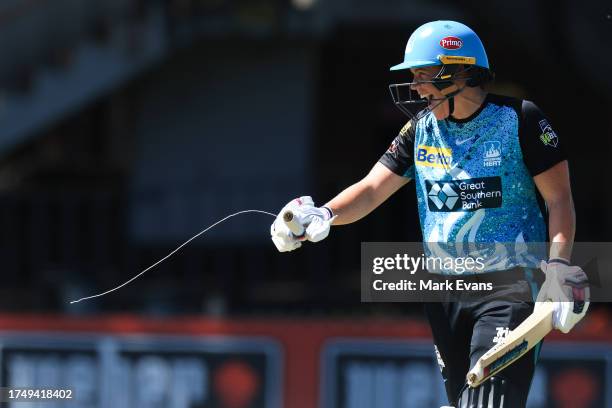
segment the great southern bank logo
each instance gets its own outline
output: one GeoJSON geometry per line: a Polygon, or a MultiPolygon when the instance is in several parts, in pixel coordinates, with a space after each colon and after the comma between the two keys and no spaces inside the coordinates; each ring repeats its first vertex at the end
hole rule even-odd
{"type": "Polygon", "coordinates": [[[438,210],[442,210],[445,206],[447,211],[452,211],[459,198],[457,192],[447,183],[436,182],[431,184],[431,187],[428,191],[428,197],[438,210]]]}
{"type": "Polygon", "coordinates": [[[425,180],[425,185],[429,210],[435,212],[475,211],[484,208],[498,208],[502,206],[502,189],[501,178],[498,176],[490,177],[466,179],[434,180],[425,180]]]}
{"type": "Polygon", "coordinates": [[[423,166],[441,168],[450,168],[452,163],[452,149],[432,146],[420,145],[417,148],[416,165],[423,166]]]}

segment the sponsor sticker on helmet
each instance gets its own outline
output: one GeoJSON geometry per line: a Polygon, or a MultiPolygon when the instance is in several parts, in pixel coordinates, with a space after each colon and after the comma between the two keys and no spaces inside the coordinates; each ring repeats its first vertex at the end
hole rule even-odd
{"type": "Polygon", "coordinates": [[[439,43],[442,48],[449,50],[456,50],[461,48],[463,44],[463,42],[460,38],[452,36],[448,36],[441,39],[439,43]]]}

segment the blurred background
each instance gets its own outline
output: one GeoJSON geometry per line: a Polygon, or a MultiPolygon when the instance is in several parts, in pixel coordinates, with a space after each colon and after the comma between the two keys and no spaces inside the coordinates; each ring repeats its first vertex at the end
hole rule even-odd
{"type": "MultiPolygon", "coordinates": [[[[0,291],[0,386],[68,386],[76,389],[71,407],[347,407],[437,407],[445,403],[427,326],[419,304],[360,304],[359,262],[361,241],[421,241],[413,184],[408,186],[358,224],[334,228],[331,238],[289,254],[278,254],[269,239],[270,216],[250,213],[232,219],[212,230],[132,284],[105,297],[71,305],[69,301],[112,288],[155,262],[188,238],[226,215],[249,208],[276,212],[293,197],[310,194],[319,205],[366,174],[407,120],[391,101],[387,84],[406,81],[405,74],[389,72],[389,67],[402,61],[406,40],[416,27],[433,19],[455,19],[470,25],[483,41],[497,79],[490,91],[533,100],[546,113],[569,153],[577,221],[577,241],[610,241],[612,191],[606,185],[612,140],[612,7],[605,1],[516,0],[512,2],[421,0],[7,0],[0,1],[0,166],[0,253],[4,275],[0,291]]],[[[568,336],[553,335],[546,345],[530,398],[530,407],[612,407],[612,331],[607,304],[596,304],[580,327],[568,336]]],[[[63,403],[35,405],[61,407],[63,403]]]]}

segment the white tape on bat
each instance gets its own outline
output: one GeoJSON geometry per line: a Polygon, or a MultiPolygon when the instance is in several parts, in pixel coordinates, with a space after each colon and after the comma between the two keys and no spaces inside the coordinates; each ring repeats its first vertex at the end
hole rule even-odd
{"type": "Polygon", "coordinates": [[[283,215],[283,220],[289,229],[295,236],[295,237],[300,238],[304,236],[305,230],[304,226],[300,222],[291,210],[286,210],[283,215]]]}

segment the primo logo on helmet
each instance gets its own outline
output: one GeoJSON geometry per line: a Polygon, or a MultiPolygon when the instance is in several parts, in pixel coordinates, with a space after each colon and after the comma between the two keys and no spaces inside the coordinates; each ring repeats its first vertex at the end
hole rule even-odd
{"type": "Polygon", "coordinates": [[[449,36],[440,40],[440,44],[443,48],[451,50],[455,50],[461,48],[463,44],[463,42],[460,38],[451,36],[449,36]]]}

